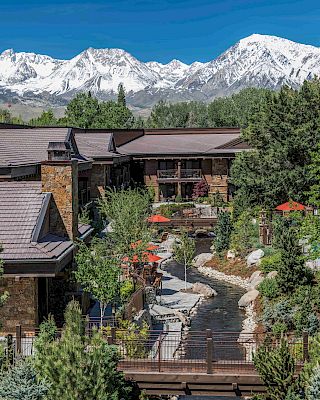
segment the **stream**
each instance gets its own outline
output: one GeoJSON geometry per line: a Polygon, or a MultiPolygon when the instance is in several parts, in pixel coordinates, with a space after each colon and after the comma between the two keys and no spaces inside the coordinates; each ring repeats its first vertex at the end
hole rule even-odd
{"type": "MultiPolygon", "coordinates": [[[[218,294],[217,296],[206,300],[199,306],[196,313],[192,318],[190,329],[192,331],[203,331],[207,329],[211,329],[215,331],[240,332],[242,322],[244,318],[244,312],[238,308],[238,301],[245,292],[245,290],[237,286],[202,275],[197,269],[192,267],[187,270],[187,278],[188,282],[193,283],[199,282],[207,284],[216,290],[218,294]]],[[[212,239],[208,238],[195,239],[196,243],[196,254],[198,254],[210,252],[210,247],[212,243],[212,239]]],[[[184,281],[184,267],[176,262],[172,261],[165,266],[166,270],[184,281]]],[[[208,396],[204,397],[200,396],[182,396],[178,399],[185,399],[195,400],[206,399],[225,400],[235,398],[231,397],[208,396]]]]}

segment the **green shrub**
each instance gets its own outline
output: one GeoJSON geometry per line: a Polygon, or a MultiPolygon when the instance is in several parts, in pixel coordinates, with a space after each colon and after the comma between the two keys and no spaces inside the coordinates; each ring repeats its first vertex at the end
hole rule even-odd
{"type": "Polygon", "coordinates": [[[131,280],[127,280],[123,282],[122,281],[120,288],[120,297],[122,302],[124,302],[128,300],[134,291],[134,286],[131,280]]]}
{"type": "Polygon", "coordinates": [[[276,278],[265,278],[260,284],[258,289],[262,296],[267,297],[265,298],[271,299],[275,298],[279,296],[279,290],[276,278]]]}
{"type": "Polygon", "coordinates": [[[320,368],[318,365],[315,369],[314,367],[313,373],[311,377],[309,385],[307,388],[306,393],[307,397],[306,395],[307,400],[319,400],[320,398],[320,368]]]}
{"type": "Polygon", "coordinates": [[[278,251],[268,256],[266,256],[261,259],[260,269],[265,273],[267,273],[273,271],[277,271],[278,269],[278,267],[281,262],[281,253],[278,251]]]}
{"type": "Polygon", "coordinates": [[[244,258],[250,251],[252,251],[259,235],[258,225],[252,214],[245,210],[238,218],[234,224],[234,228],[231,237],[230,248],[236,251],[240,256],[244,258]]]}
{"type": "Polygon", "coordinates": [[[192,203],[186,203],[184,204],[161,204],[159,208],[159,213],[164,216],[169,218],[172,217],[173,214],[179,211],[181,211],[185,209],[189,209],[194,207],[194,204],[192,203]]]}
{"type": "Polygon", "coordinates": [[[281,336],[283,333],[287,332],[288,328],[286,324],[282,322],[277,322],[273,324],[272,329],[272,333],[277,336],[281,336]]]}
{"type": "Polygon", "coordinates": [[[183,201],[181,200],[183,200],[181,195],[178,194],[175,198],[175,202],[179,203],[183,201]]]}

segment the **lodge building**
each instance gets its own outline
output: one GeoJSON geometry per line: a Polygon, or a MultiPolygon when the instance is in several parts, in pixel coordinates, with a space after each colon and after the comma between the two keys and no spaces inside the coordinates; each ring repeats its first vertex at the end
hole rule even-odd
{"type": "Polygon", "coordinates": [[[69,278],[74,265],[75,240],[89,241],[93,231],[92,226],[79,223],[78,217],[79,211],[85,205],[94,205],[94,201],[102,195],[107,187],[124,188],[137,184],[153,188],[156,201],[173,200],[180,196],[187,199],[191,197],[193,185],[203,180],[208,184],[210,194],[219,192],[226,201],[233,194],[228,179],[231,162],[237,152],[247,150],[248,146],[241,140],[239,128],[189,129],[142,129],[130,130],[90,129],[51,127],[36,128],[16,125],[0,124],[0,242],[2,249],[0,256],[3,262],[4,274],[0,284],[0,294],[4,289],[9,292],[10,298],[0,310],[3,332],[12,332],[18,324],[36,327],[49,313],[53,313],[58,321],[68,300],[77,296],[81,299],[81,291],[69,278]]]}

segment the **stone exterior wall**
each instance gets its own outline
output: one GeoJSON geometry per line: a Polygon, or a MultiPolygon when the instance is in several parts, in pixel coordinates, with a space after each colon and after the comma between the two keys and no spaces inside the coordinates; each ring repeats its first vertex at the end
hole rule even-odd
{"type": "Polygon", "coordinates": [[[151,187],[154,189],[155,195],[155,201],[159,201],[159,185],[157,179],[158,160],[146,160],[145,163],[145,184],[147,187],[151,187]]]}
{"type": "Polygon", "coordinates": [[[50,204],[50,232],[61,236],[68,237],[73,241],[78,235],[78,164],[76,160],[74,161],[58,162],[50,161],[42,164],[41,169],[42,191],[52,193],[53,198],[50,204]]]}
{"type": "Polygon", "coordinates": [[[96,199],[100,197],[104,194],[106,185],[106,166],[104,165],[94,164],[92,165],[91,174],[91,195],[92,199],[96,199]]]}
{"type": "Polygon", "coordinates": [[[228,201],[228,160],[226,159],[213,159],[212,162],[212,180],[210,186],[210,194],[214,194],[218,192],[222,195],[224,201],[228,201]]]}
{"type": "Polygon", "coordinates": [[[33,328],[38,325],[38,278],[2,278],[0,281],[0,294],[4,291],[8,291],[10,296],[6,303],[0,309],[0,320],[2,324],[1,332],[8,333],[14,333],[16,325],[33,328]]]}

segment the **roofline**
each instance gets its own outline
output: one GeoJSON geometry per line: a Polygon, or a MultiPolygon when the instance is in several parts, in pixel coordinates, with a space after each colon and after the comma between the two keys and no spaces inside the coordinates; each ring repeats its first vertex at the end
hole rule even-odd
{"type": "Polygon", "coordinates": [[[44,197],[41,209],[37,219],[36,224],[33,231],[31,239],[32,242],[37,242],[39,238],[41,230],[42,229],[45,218],[49,205],[50,205],[51,193],[44,193],[44,197]]]}
{"type": "Polygon", "coordinates": [[[166,135],[173,134],[171,135],[179,134],[177,135],[184,134],[202,134],[206,133],[223,134],[229,133],[240,134],[242,128],[238,127],[215,127],[213,128],[158,128],[149,128],[151,129],[145,128],[144,130],[144,134],[147,135],[157,134],[158,135],[166,135]]]}

